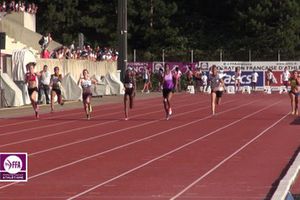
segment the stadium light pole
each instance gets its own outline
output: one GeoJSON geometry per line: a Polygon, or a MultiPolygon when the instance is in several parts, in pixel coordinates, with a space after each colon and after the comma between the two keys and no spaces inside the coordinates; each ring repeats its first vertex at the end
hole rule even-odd
{"type": "Polygon", "coordinates": [[[118,60],[118,70],[121,70],[120,78],[122,82],[124,80],[125,72],[127,65],[127,0],[118,0],[118,49],[119,53],[118,60]]]}
{"type": "Polygon", "coordinates": [[[133,61],[136,62],[136,49],[134,49],[133,54],[133,61]]]}
{"type": "Polygon", "coordinates": [[[252,59],[251,56],[251,48],[248,52],[248,55],[249,61],[250,63],[252,59]]]}
{"type": "Polygon", "coordinates": [[[162,57],[163,67],[165,63],[165,51],[166,50],[162,49],[162,57]]]}

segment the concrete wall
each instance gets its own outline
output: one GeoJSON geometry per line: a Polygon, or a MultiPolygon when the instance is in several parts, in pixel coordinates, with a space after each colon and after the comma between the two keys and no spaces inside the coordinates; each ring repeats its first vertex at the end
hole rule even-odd
{"type": "MultiPolygon", "coordinates": [[[[40,52],[41,48],[38,42],[41,39],[42,35],[35,32],[34,31],[24,27],[25,25],[28,26],[34,26],[32,25],[33,23],[35,27],[35,21],[34,23],[35,17],[31,18],[30,14],[26,13],[23,13],[23,17],[17,15],[17,14],[21,15],[22,13],[11,13],[13,14],[8,14],[0,20],[0,32],[5,32],[7,36],[7,37],[12,38],[15,43],[19,42],[20,43],[21,43],[26,47],[34,49],[36,52],[40,52]],[[24,24],[20,23],[21,22],[24,17],[24,20],[29,21],[24,24]],[[22,18],[18,20],[18,17],[22,18]]],[[[51,51],[56,48],[61,46],[62,45],[54,41],[52,41],[49,46],[48,49],[51,51]]],[[[15,46],[16,46],[13,42],[9,42],[9,40],[7,40],[6,48],[9,50],[10,49],[16,49],[15,46]]],[[[6,53],[12,53],[8,51],[7,51],[6,53]]]]}
{"type": "Polygon", "coordinates": [[[16,23],[17,23],[22,26],[34,32],[36,32],[36,15],[34,14],[30,14],[26,12],[13,12],[11,13],[6,15],[5,18],[16,23]]]}
{"type": "MultiPolygon", "coordinates": [[[[78,80],[81,73],[82,73],[83,69],[88,69],[90,76],[97,75],[101,76],[105,76],[107,73],[111,73],[117,76],[119,75],[119,73],[117,69],[117,62],[105,61],[97,62],[85,60],[71,60],[63,59],[65,60],[53,59],[42,59],[38,58],[37,61],[36,70],[34,71],[38,72],[42,70],[44,65],[47,65],[49,68],[49,70],[52,74],[54,71],[54,67],[57,66],[59,67],[62,74],[65,75],[69,73],[76,79],[74,80],[78,80]]],[[[3,59],[3,72],[8,74],[11,78],[12,76],[12,57],[10,56],[4,56],[3,59]]]]}
{"type": "Polygon", "coordinates": [[[43,66],[46,64],[49,68],[50,72],[53,73],[53,70],[55,66],[59,67],[62,74],[65,75],[69,73],[77,80],[79,79],[81,72],[82,74],[83,69],[88,69],[90,76],[96,75],[103,76],[107,74],[108,73],[115,74],[117,77],[117,62],[107,61],[96,62],[92,61],[84,60],[74,60],[70,59],[70,60],[66,59],[62,60],[56,59],[37,59],[36,71],[38,71],[42,70],[43,66]]]}

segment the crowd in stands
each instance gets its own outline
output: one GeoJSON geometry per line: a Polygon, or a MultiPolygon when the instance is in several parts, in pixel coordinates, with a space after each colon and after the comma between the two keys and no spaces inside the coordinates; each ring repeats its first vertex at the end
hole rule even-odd
{"type": "Polygon", "coordinates": [[[79,59],[95,61],[105,61],[103,60],[112,61],[116,61],[118,58],[118,52],[114,49],[105,47],[101,48],[98,45],[97,47],[93,49],[90,45],[85,45],[81,48],[79,47],[75,47],[74,41],[68,48],[67,46],[63,46],[56,49],[51,52],[47,48],[52,40],[51,34],[50,33],[44,36],[43,36],[39,42],[40,45],[42,50],[41,54],[41,58],[63,59],[79,59]]]}
{"type": "Polygon", "coordinates": [[[38,6],[36,4],[32,3],[27,4],[23,1],[17,1],[11,0],[13,1],[4,1],[1,3],[0,4],[0,12],[9,12],[7,13],[14,12],[25,12],[33,14],[36,14],[38,9],[38,6]]]}

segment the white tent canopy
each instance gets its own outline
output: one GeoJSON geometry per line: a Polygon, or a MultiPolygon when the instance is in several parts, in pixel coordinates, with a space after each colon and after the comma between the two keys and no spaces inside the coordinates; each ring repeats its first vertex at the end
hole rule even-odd
{"type": "Polygon", "coordinates": [[[64,99],[67,100],[81,100],[82,98],[82,90],[80,86],[77,83],[70,73],[67,73],[63,78],[62,83],[63,89],[62,94],[64,99]]]}
{"type": "Polygon", "coordinates": [[[122,82],[118,79],[116,75],[112,74],[107,74],[105,77],[106,84],[109,85],[110,89],[110,94],[116,95],[123,94],[124,94],[124,86],[122,82]]]}
{"type": "Polygon", "coordinates": [[[36,63],[36,60],[33,53],[28,49],[24,49],[20,50],[17,50],[12,53],[12,75],[13,80],[18,86],[22,92],[22,95],[24,104],[30,104],[30,101],[26,84],[25,83],[25,75],[27,71],[26,66],[27,64],[32,63],[36,63]]]}
{"type": "Polygon", "coordinates": [[[17,50],[12,53],[12,67],[13,77],[13,81],[23,81],[24,83],[26,71],[27,73],[26,65],[30,63],[36,63],[36,60],[33,53],[28,49],[24,49],[20,50],[17,50]]]}
{"type": "Polygon", "coordinates": [[[5,107],[20,106],[24,105],[23,99],[22,96],[22,92],[9,76],[5,73],[2,73],[0,77],[2,91],[4,91],[3,98],[2,100],[4,101],[3,104],[5,107]]]}

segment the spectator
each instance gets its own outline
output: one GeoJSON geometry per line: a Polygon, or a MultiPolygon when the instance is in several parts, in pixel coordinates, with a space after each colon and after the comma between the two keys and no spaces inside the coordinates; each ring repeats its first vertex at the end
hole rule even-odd
{"type": "Polygon", "coordinates": [[[33,3],[32,2],[32,7],[31,14],[36,14],[38,9],[38,6],[33,3]]]}
{"type": "Polygon", "coordinates": [[[0,11],[3,12],[9,12],[7,13],[14,12],[27,12],[32,14],[36,14],[37,12],[38,6],[33,3],[32,4],[28,4],[28,6],[26,9],[25,2],[21,1],[16,2],[16,1],[13,0],[8,3],[5,1],[4,0],[2,4],[0,4],[0,11]]]}
{"type": "Polygon", "coordinates": [[[196,90],[194,91],[199,91],[199,92],[201,91],[202,79],[201,80],[202,73],[201,68],[197,68],[195,72],[194,71],[194,75],[196,90]]]}
{"type": "Polygon", "coordinates": [[[202,72],[201,78],[202,82],[201,90],[202,92],[206,92],[208,88],[208,77],[205,72],[202,72]]]}
{"type": "Polygon", "coordinates": [[[176,79],[175,88],[176,92],[181,92],[181,79],[182,73],[179,68],[180,67],[176,67],[175,70],[175,81],[176,79]]]}
{"type": "Polygon", "coordinates": [[[235,92],[239,92],[240,91],[241,81],[242,77],[241,79],[242,73],[240,67],[236,67],[235,70],[234,78],[235,84],[235,92]]]}
{"type": "MultiPolygon", "coordinates": [[[[116,61],[118,58],[118,53],[115,49],[109,48],[101,48],[98,46],[94,49],[89,45],[84,45],[82,49],[78,47],[75,47],[75,42],[73,41],[69,48],[67,46],[63,46],[59,48],[56,49],[51,53],[50,58],[59,59],[86,59],[92,61],[100,61],[104,60],[111,61],[116,61]]],[[[50,43],[48,42],[52,40],[50,33],[48,37],[46,35],[41,38],[39,42],[39,45],[40,43],[42,49],[46,49],[50,43]]],[[[43,52],[43,50],[41,54],[45,53],[43,52]]]]}
{"type": "Polygon", "coordinates": [[[47,49],[43,49],[41,54],[41,58],[47,59],[50,58],[50,53],[47,49]]]}
{"type": "Polygon", "coordinates": [[[2,5],[2,11],[5,12],[7,11],[6,2],[4,1],[2,5]]]}
{"type": "Polygon", "coordinates": [[[46,103],[49,104],[50,102],[49,94],[50,88],[49,86],[50,82],[51,74],[48,70],[48,66],[46,65],[44,65],[43,69],[40,73],[40,80],[38,96],[38,102],[39,104],[43,103],[41,101],[42,93],[43,91],[46,99],[46,103]]]}
{"type": "Polygon", "coordinates": [[[72,53],[75,49],[75,41],[72,41],[72,43],[69,48],[72,53]]]}
{"type": "Polygon", "coordinates": [[[20,11],[21,2],[19,0],[19,2],[15,4],[15,11],[18,12],[20,11]]]}
{"type": "Polygon", "coordinates": [[[14,0],[10,2],[12,3],[9,4],[9,11],[16,11],[15,8],[15,1],[14,0]]]}
{"type": "Polygon", "coordinates": [[[251,82],[252,90],[255,91],[256,91],[256,87],[259,75],[258,74],[254,69],[251,75],[251,82]]]}
{"type": "Polygon", "coordinates": [[[280,82],[284,87],[284,92],[287,93],[288,91],[288,84],[289,86],[288,82],[290,78],[290,73],[288,69],[288,67],[285,67],[283,72],[282,73],[280,77],[280,82]]]}
{"type": "Polygon", "coordinates": [[[191,66],[189,66],[187,72],[186,71],[187,82],[187,86],[192,85],[193,85],[193,76],[194,74],[191,66]]]}
{"type": "Polygon", "coordinates": [[[146,68],[148,67],[144,67],[143,73],[142,76],[144,82],[144,86],[142,92],[143,94],[143,92],[150,93],[149,86],[150,88],[150,74],[148,69],[146,68]]]}
{"type": "Polygon", "coordinates": [[[19,11],[21,12],[25,12],[26,10],[25,3],[23,1],[19,7],[19,11]]]}
{"type": "Polygon", "coordinates": [[[32,6],[33,5],[29,4],[27,9],[25,10],[29,13],[32,13],[32,6]]]}
{"type": "Polygon", "coordinates": [[[46,34],[40,39],[39,43],[41,46],[42,50],[46,49],[49,45],[52,40],[51,34],[49,33],[47,34],[46,34]]]}
{"type": "Polygon", "coordinates": [[[61,48],[57,51],[56,56],[56,58],[59,59],[63,59],[64,57],[64,55],[63,48],[61,48]]]}

